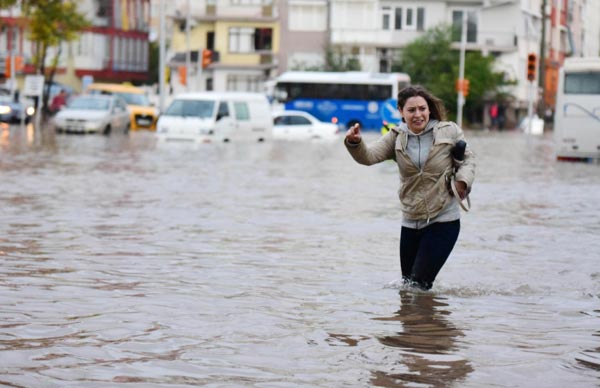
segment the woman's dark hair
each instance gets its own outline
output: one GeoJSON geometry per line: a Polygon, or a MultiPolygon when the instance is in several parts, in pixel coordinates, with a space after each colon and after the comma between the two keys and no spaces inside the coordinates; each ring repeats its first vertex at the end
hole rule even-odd
{"type": "MultiPolygon", "coordinates": [[[[398,94],[398,108],[402,110],[408,99],[412,97],[420,96],[426,100],[430,113],[430,119],[435,119],[440,121],[445,120],[446,112],[442,102],[439,98],[436,97],[423,87],[418,85],[404,87],[398,94]]],[[[405,121],[403,117],[401,121],[405,121]]]]}

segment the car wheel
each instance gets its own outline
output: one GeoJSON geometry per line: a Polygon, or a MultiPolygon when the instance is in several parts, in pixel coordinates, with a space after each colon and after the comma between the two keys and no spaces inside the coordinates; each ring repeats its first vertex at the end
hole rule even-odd
{"type": "Polygon", "coordinates": [[[109,125],[107,125],[104,130],[103,133],[105,135],[109,135],[111,131],[111,126],[109,125]]]}

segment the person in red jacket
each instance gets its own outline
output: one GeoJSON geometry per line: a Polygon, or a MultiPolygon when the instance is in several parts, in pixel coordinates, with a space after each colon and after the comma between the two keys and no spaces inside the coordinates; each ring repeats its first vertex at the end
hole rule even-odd
{"type": "Polygon", "coordinates": [[[53,99],[50,106],[50,110],[52,114],[56,114],[65,104],[66,106],[67,98],[67,94],[66,92],[63,88],[53,99]]]}

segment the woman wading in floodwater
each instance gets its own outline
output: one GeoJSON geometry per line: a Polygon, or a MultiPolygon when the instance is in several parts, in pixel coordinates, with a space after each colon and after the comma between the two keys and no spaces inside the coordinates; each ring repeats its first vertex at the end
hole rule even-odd
{"type": "Polygon", "coordinates": [[[463,160],[454,159],[452,152],[457,142],[464,140],[463,130],[454,122],[444,121],[444,110],[440,100],[420,86],[408,86],[398,93],[398,108],[402,116],[402,123],[373,143],[368,145],[363,142],[359,125],[355,125],[346,132],[345,145],[352,157],[360,164],[371,165],[392,159],[396,161],[399,169],[401,184],[399,195],[403,215],[400,242],[400,257],[402,276],[405,283],[426,290],[431,288],[436,277],[449,256],[457,240],[460,229],[460,208],[457,200],[449,189],[449,184],[454,176],[456,192],[462,201],[471,190],[475,174],[474,154],[467,145],[463,160]]]}

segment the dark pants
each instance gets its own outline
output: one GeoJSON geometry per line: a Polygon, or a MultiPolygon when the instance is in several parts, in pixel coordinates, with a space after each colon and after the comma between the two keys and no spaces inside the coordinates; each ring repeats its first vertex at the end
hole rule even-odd
{"type": "Polygon", "coordinates": [[[422,229],[415,229],[402,227],[400,241],[400,259],[403,279],[405,282],[426,290],[431,288],[436,277],[449,256],[457,240],[460,229],[460,220],[455,221],[436,223],[430,225],[422,229]]]}

